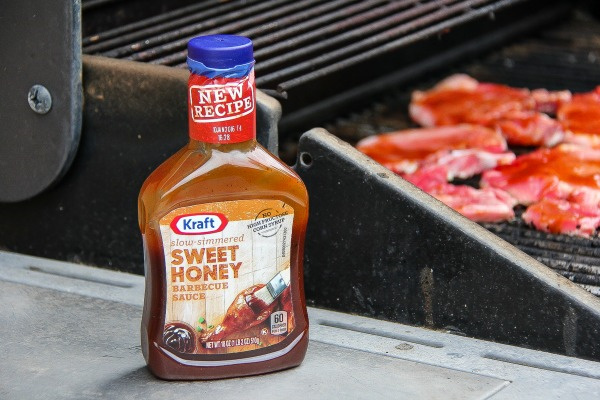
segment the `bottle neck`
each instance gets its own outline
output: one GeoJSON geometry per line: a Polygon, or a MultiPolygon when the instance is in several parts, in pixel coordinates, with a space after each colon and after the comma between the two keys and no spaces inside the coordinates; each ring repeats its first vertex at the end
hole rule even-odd
{"type": "Polygon", "coordinates": [[[212,143],[195,139],[190,136],[189,144],[189,148],[198,151],[202,153],[211,153],[214,151],[216,151],[224,153],[228,153],[234,151],[240,151],[245,153],[253,150],[258,144],[255,138],[250,139],[245,141],[234,143],[212,143]]]}
{"type": "Polygon", "coordinates": [[[256,95],[253,69],[250,65],[246,71],[229,73],[225,70],[202,72],[193,69],[188,82],[188,100],[189,134],[191,140],[205,143],[211,147],[232,148],[238,147],[233,145],[256,141],[256,95]]]}

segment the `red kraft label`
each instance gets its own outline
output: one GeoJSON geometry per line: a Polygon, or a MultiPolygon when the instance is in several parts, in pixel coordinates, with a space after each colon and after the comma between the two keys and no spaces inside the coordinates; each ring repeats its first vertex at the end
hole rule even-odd
{"type": "Polygon", "coordinates": [[[254,83],[254,74],[252,70],[248,76],[241,78],[209,78],[205,76],[194,74],[190,75],[188,96],[189,106],[189,129],[191,138],[197,140],[210,143],[237,143],[253,139],[255,135],[255,111],[256,107],[254,83]]]}

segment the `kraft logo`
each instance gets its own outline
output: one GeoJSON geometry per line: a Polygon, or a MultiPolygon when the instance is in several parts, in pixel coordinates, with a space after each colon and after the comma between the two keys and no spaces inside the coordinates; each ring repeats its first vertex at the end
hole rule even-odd
{"type": "Polygon", "coordinates": [[[170,225],[172,230],[176,233],[182,235],[200,235],[220,232],[224,230],[228,222],[227,218],[222,213],[202,213],[198,214],[181,215],[175,218],[170,225]]]}

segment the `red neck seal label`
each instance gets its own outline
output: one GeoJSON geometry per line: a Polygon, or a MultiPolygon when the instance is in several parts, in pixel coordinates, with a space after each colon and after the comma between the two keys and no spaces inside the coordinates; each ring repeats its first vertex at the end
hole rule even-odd
{"type": "Polygon", "coordinates": [[[247,141],[256,138],[256,107],[254,77],[253,68],[248,75],[239,78],[225,77],[209,77],[192,73],[188,85],[189,123],[189,134],[192,139],[209,143],[227,144],[247,141]]]}

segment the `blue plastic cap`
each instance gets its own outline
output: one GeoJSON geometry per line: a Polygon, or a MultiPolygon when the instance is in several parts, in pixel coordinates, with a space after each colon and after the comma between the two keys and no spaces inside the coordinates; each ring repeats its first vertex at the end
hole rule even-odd
{"type": "Polygon", "coordinates": [[[222,69],[226,69],[234,67],[238,65],[248,64],[254,62],[253,53],[253,46],[250,39],[242,36],[220,34],[216,35],[201,36],[191,39],[188,43],[188,57],[193,60],[200,62],[209,68],[222,69]]]}

